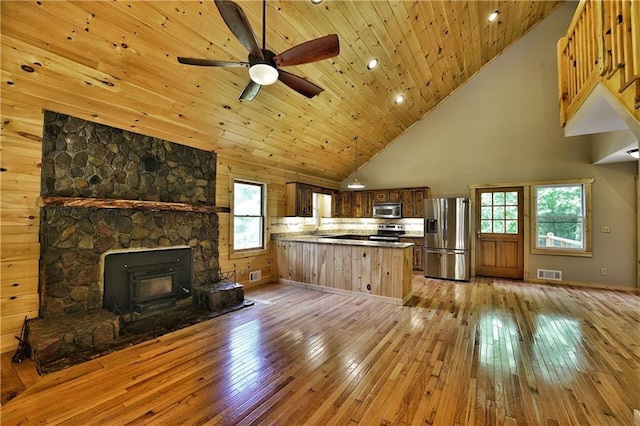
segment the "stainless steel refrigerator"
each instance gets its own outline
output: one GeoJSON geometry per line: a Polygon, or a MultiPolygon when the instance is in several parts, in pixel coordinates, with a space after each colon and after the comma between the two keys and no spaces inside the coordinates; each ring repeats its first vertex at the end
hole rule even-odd
{"type": "Polygon", "coordinates": [[[470,280],[470,200],[466,198],[429,198],[424,200],[424,236],[423,259],[425,267],[424,275],[428,277],[466,281],[470,280]]]}

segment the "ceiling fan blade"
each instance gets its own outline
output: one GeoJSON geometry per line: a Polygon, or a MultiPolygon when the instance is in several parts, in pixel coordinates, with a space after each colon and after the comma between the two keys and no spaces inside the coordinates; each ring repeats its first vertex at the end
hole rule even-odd
{"type": "Polygon", "coordinates": [[[248,20],[242,8],[232,1],[228,0],[215,0],[215,3],[223,19],[231,31],[244,47],[253,55],[263,60],[263,54],[257,42],[256,37],[248,20]]]}
{"type": "Polygon", "coordinates": [[[214,60],[194,58],[178,57],[177,59],[179,63],[183,64],[192,65],[202,66],[225,67],[249,67],[250,64],[246,62],[234,62],[214,60]]]}
{"type": "Polygon", "coordinates": [[[243,90],[239,96],[238,100],[245,100],[250,101],[254,99],[259,92],[261,87],[261,85],[257,83],[256,84],[253,80],[249,80],[249,82],[243,90]]]}
{"type": "Polygon", "coordinates": [[[312,98],[325,90],[317,85],[303,78],[298,76],[282,70],[278,70],[279,75],[278,79],[286,85],[292,89],[309,98],[312,98]]]}
{"type": "Polygon", "coordinates": [[[302,43],[287,50],[274,57],[275,62],[279,66],[299,65],[317,61],[333,57],[338,55],[340,51],[338,35],[332,34],[302,43]]]}

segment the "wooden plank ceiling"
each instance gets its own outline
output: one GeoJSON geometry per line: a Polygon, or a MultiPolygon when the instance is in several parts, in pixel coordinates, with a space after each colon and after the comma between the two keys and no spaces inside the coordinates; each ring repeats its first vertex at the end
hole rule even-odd
{"type": "MultiPolygon", "coordinates": [[[[178,142],[227,156],[340,182],[354,172],[354,135],[358,135],[359,164],[365,163],[547,15],[561,2],[557,1],[348,1],[326,0],[317,6],[308,1],[268,1],[267,9],[266,47],[277,53],[308,40],[333,33],[339,34],[341,52],[338,57],[311,64],[285,68],[322,86],[326,91],[309,100],[280,83],[264,87],[253,101],[237,101],[237,97],[248,81],[248,69],[185,66],[177,63],[176,56],[247,61],[247,53],[226,26],[212,0],[206,1],[53,1],[1,1],[3,108],[23,108],[34,103],[46,108],[178,142]],[[365,65],[371,57],[378,57],[380,66],[369,72],[365,65]],[[500,10],[499,20],[490,24],[486,18],[492,10],[500,10]],[[402,93],[407,101],[396,106],[394,96],[402,93]]],[[[261,44],[262,30],[262,4],[258,1],[239,1],[261,44]]]]}

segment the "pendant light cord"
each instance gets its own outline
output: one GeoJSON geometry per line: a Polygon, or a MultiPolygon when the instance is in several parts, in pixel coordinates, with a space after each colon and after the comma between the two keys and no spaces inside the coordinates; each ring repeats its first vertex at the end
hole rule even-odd
{"type": "Polygon", "coordinates": [[[262,50],[266,50],[266,0],[263,0],[263,19],[262,38],[262,50]]]}
{"type": "Polygon", "coordinates": [[[358,141],[358,136],[354,136],[355,144],[355,178],[357,181],[358,167],[358,162],[357,158],[358,152],[358,144],[357,139],[358,141]]]}

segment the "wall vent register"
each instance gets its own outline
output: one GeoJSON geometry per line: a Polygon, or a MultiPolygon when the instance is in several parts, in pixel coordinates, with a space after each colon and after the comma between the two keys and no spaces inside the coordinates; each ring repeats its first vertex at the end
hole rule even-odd
{"type": "Polygon", "coordinates": [[[540,279],[558,280],[558,281],[562,280],[562,272],[560,271],[555,270],[537,269],[537,278],[540,279]]]}

